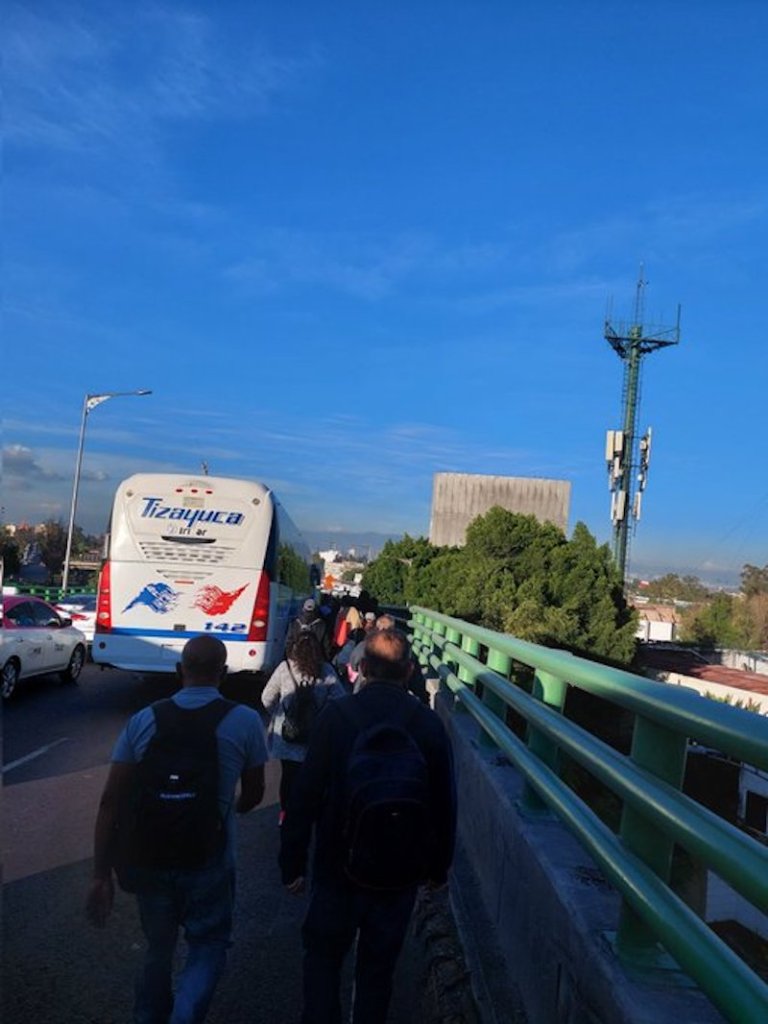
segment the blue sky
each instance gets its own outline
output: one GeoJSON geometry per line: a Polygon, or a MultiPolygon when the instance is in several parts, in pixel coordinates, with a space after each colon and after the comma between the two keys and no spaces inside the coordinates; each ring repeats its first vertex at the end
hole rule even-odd
{"type": "Polygon", "coordinates": [[[5,171],[4,520],[67,518],[83,394],[151,387],[153,396],[106,402],[89,415],[78,520],[87,530],[103,530],[115,484],[134,471],[199,471],[261,479],[275,488],[293,517],[306,529],[427,533],[433,472],[458,471],[571,479],[571,525],[582,519],[602,541],[611,536],[603,433],[621,422],[622,365],[602,336],[607,302],[617,318],[631,315],[639,263],[645,264],[647,320],[672,323],[682,303],[682,342],[645,360],[639,427],[653,426],[654,448],[644,514],[631,548],[637,570],[676,568],[713,576],[768,561],[765,401],[768,364],[765,321],[768,155],[767,4],[750,2],[400,2],[47,3],[5,5],[5,171]]]}

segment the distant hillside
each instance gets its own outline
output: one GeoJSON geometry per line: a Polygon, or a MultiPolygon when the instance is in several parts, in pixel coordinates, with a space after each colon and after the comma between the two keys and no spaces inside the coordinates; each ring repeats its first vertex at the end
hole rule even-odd
{"type": "Polygon", "coordinates": [[[689,566],[660,561],[656,562],[631,559],[630,564],[630,574],[634,577],[648,579],[658,578],[670,573],[682,576],[689,575],[697,577],[703,583],[713,589],[739,589],[741,566],[729,569],[725,568],[714,570],[695,565],[689,566]]]}

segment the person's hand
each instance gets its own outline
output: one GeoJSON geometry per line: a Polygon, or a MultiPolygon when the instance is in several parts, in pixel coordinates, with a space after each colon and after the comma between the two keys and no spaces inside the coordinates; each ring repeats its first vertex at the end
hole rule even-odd
{"type": "Polygon", "coordinates": [[[305,889],[305,876],[299,876],[291,882],[286,884],[285,887],[288,893],[292,895],[300,895],[305,889]]]}
{"type": "Polygon", "coordinates": [[[93,880],[86,901],[86,918],[96,927],[101,928],[105,927],[113,906],[114,898],[114,884],[110,873],[108,877],[93,880]]]}

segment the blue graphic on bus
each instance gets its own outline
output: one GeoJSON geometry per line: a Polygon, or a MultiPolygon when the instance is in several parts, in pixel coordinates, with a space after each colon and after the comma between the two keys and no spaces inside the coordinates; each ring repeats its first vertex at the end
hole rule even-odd
{"type": "Polygon", "coordinates": [[[164,614],[172,610],[176,605],[180,594],[164,582],[150,583],[127,605],[123,611],[127,611],[137,605],[143,605],[158,613],[164,614]]]}

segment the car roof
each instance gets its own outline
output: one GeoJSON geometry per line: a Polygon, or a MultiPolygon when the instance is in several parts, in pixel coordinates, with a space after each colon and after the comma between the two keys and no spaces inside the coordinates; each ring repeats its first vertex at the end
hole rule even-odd
{"type": "Polygon", "coordinates": [[[50,603],[36,596],[32,595],[16,594],[18,595],[2,595],[3,609],[9,609],[23,602],[33,602],[42,604],[50,608],[54,607],[50,603]]]}

